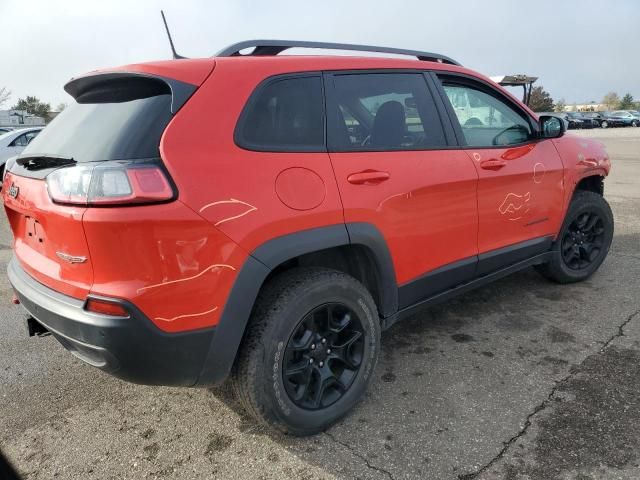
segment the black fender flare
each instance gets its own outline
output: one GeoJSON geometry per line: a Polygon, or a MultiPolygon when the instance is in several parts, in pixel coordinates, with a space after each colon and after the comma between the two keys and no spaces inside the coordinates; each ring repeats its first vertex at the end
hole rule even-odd
{"type": "Polygon", "coordinates": [[[398,287],[391,257],[385,240],[380,231],[371,224],[359,222],[326,226],[293,233],[269,240],[252,251],[240,270],[228,297],[217,326],[197,383],[198,387],[218,384],[225,380],[230,372],[251,314],[254,303],[265,280],[272,270],[284,262],[302,255],[334,247],[350,245],[360,245],[368,249],[376,266],[377,274],[376,282],[380,291],[380,314],[384,319],[398,312],[398,287]]]}

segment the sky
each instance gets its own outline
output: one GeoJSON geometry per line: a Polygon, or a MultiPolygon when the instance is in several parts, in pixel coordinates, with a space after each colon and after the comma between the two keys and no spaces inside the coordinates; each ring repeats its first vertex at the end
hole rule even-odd
{"type": "Polygon", "coordinates": [[[170,58],[170,51],[159,10],[164,8],[178,53],[188,57],[208,57],[230,44],[247,39],[270,38],[370,44],[436,52],[452,57],[465,66],[489,76],[521,73],[540,77],[536,85],[543,85],[556,101],[562,98],[568,103],[598,101],[608,92],[629,93],[640,100],[640,0],[437,0],[318,0],[314,1],[256,0],[0,0],[0,86],[12,90],[12,97],[2,108],[10,108],[21,96],[34,95],[54,106],[73,101],[62,88],[71,77],[98,68],[170,58]]]}

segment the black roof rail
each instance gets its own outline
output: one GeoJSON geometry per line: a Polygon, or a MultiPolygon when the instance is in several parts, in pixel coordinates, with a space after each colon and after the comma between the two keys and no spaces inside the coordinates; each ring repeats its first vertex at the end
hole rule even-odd
{"type": "Polygon", "coordinates": [[[323,42],[305,41],[277,40],[249,40],[230,45],[217,53],[216,57],[224,57],[241,56],[240,51],[250,48],[255,48],[248,56],[267,56],[276,55],[288,49],[295,48],[328,49],[335,50],[358,51],[384,53],[414,56],[423,61],[431,61],[460,66],[458,62],[446,56],[434,53],[388,47],[323,42]]]}

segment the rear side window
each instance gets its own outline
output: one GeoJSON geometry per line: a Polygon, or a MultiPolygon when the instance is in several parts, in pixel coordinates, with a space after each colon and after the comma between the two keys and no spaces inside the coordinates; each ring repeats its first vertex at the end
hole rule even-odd
{"type": "Polygon", "coordinates": [[[322,85],[320,75],[272,79],[258,87],[250,99],[242,114],[235,133],[236,143],[243,148],[262,151],[324,151],[324,121],[322,85]]]}
{"type": "Polygon", "coordinates": [[[85,92],[61,113],[36,137],[29,144],[22,154],[46,154],[73,158],[77,162],[150,158],[159,157],[159,146],[161,136],[171,118],[171,92],[169,86],[158,80],[146,79],[124,80],[104,82],[85,92]]]}
{"type": "Polygon", "coordinates": [[[447,145],[437,111],[423,75],[419,73],[357,73],[355,74],[336,74],[332,76],[333,92],[329,115],[329,146],[331,151],[366,151],[415,150],[439,148],[447,145]]]}

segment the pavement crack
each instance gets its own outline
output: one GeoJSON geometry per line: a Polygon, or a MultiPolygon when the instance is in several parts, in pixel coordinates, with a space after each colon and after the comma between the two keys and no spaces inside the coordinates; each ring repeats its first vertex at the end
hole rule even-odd
{"type": "Polygon", "coordinates": [[[624,322],[618,326],[618,331],[607,340],[603,342],[603,346],[601,347],[600,352],[602,352],[616,339],[625,336],[624,330],[627,325],[631,322],[633,318],[640,314],[640,310],[638,310],[631,314],[630,314],[624,322]]]}
{"type": "MultiPolygon", "coordinates": [[[[520,431],[506,442],[504,442],[501,450],[486,464],[476,471],[458,475],[458,480],[473,480],[489,469],[504,456],[514,443],[520,438],[526,435],[527,431],[532,424],[532,418],[547,407],[554,397],[558,388],[570,379],[574,374],[574,369],[571,368],[570,373],[560,380],[555,382],[550,392],[545,400],[533,408],[533,410],[527,417],[520,431]]],[[[624,336],[624,329],[636,316],[640,314],[640,309],[626,317],[625,321],[618,326],[617,332],[604,342],[598,353],[603,353],[606,348],[616,339],[624,336]]]]}
{"type": "Polygon", "coordinates": [[[458,480],[473,480],[490,468],[504,456],[510,448],[516,441],[527,433],[527,431],[532,424],[532,418],[547,407],[552,400],[559,386],[570,378],[574,374],[570,372],[567,376],[556,382],[545,400],[534,407],[533,411],[528,415],[522,427],[517,434],[512,437],[506,442],[504,442],[501,450],[486,464],[476,471],[458,475],[458,480]]]}
{"type": "Polygon", "coordinates": [[[338,440],[334,435],[324,431],[324,434],[336,443],[346,448],[357,457],[364,461],[366,465],[369,469],[377,471],[384,474],[391,480],[395,480],[393,476],[390,471],[374,465],[370,463],[369,459],[364,455],[359,452],[350,445],[348,443],[338,440]]]}

